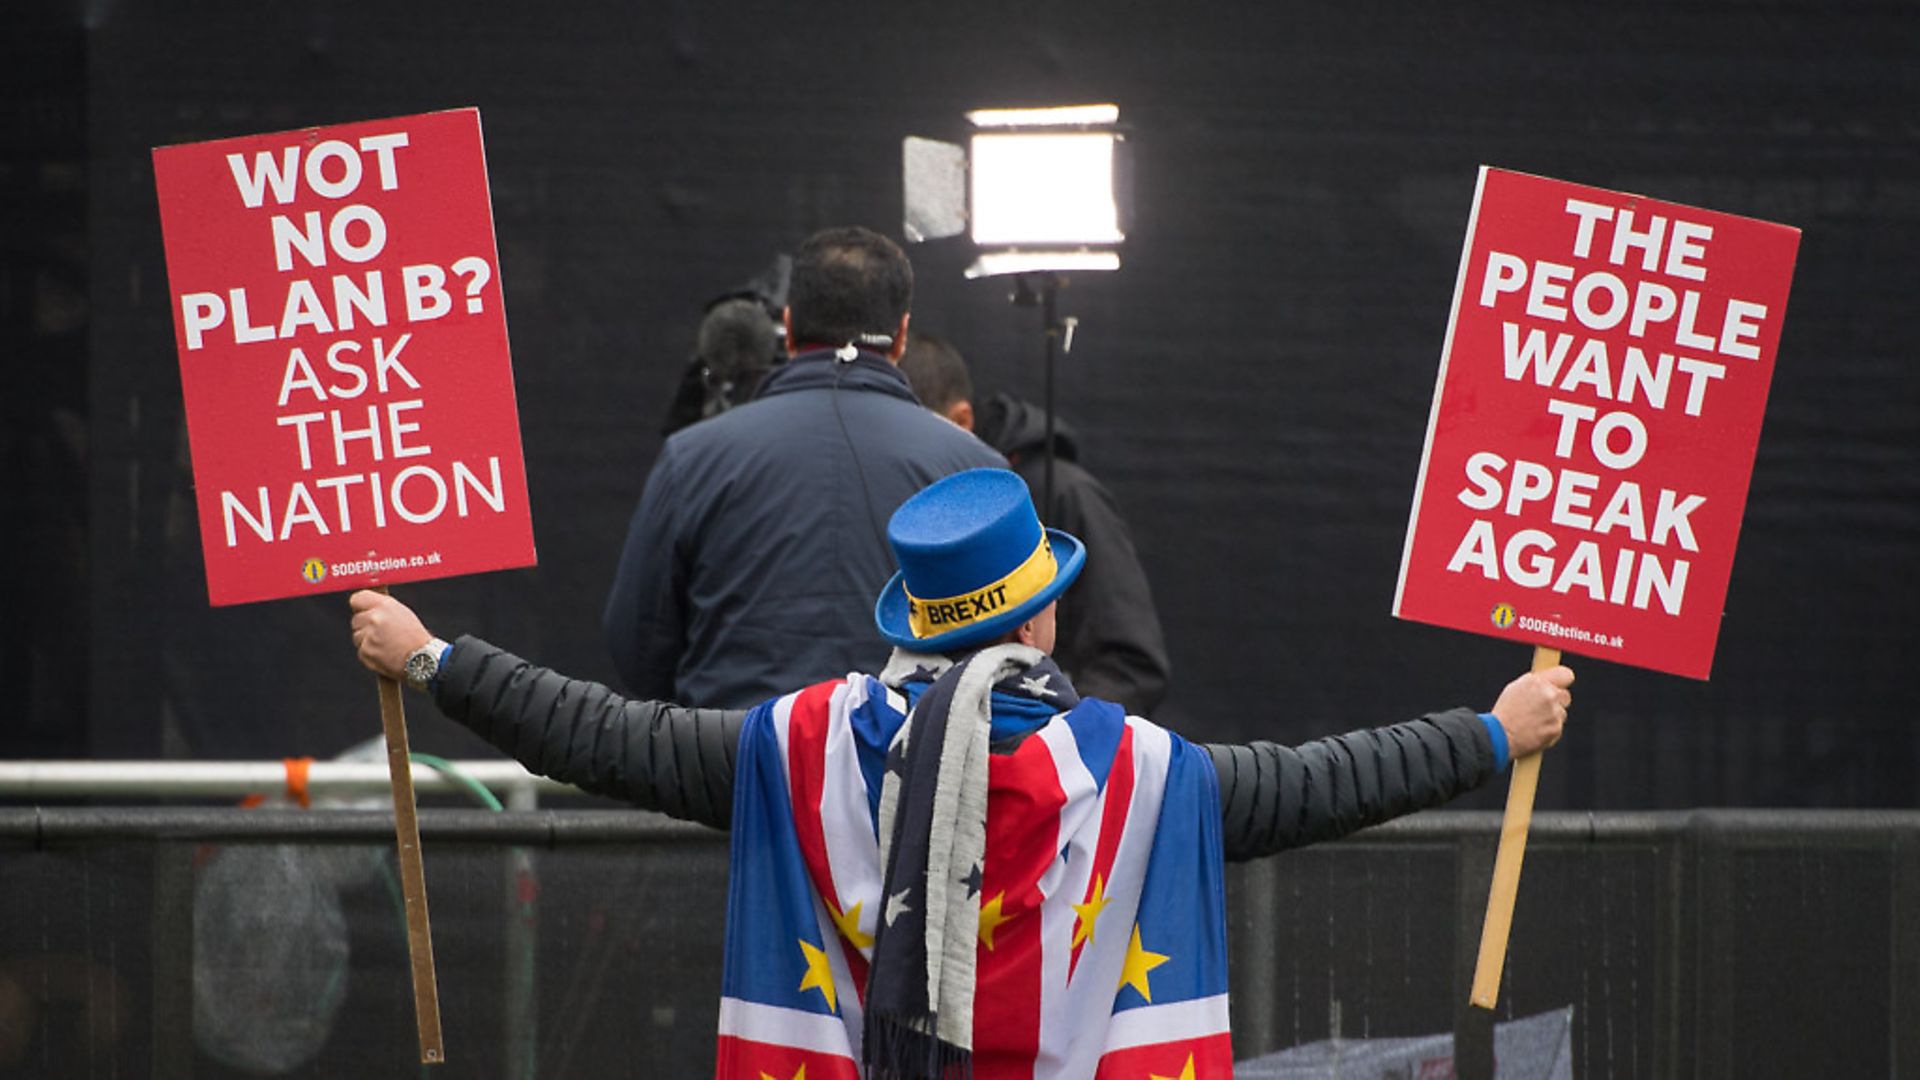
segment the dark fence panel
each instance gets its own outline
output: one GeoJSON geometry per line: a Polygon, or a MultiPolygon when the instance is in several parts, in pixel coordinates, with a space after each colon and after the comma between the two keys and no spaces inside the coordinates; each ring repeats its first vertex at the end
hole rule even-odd
{"type": "MultiPolygon", "coordinates": [[[[1499,1008],[1493,1016],[1465,1007],[1498,825],[1489,813],[1428,813],[1333,844],[1235,868],[1229,879],[1236,1053],[1243,1058],[1313,1041],[1456,1033],[1462,1077],[1491,1061],[1489,1023],[1572,1005],[1575,1076],[1920,1076],[1920,813],[1701,812],[1629,815],[1545,814],[1535,820],[1499,1008]]],[[[285,813],[191,810],[11,809],[0,817],[0,1073],[9,1076],[413,1076],[419,1068],[389,818],[376,812],[285,813]]],[[[725,905],[725,837],[639,813],[425,811],[422,822],[449,1076],[709,1075],[725,905]]]]}

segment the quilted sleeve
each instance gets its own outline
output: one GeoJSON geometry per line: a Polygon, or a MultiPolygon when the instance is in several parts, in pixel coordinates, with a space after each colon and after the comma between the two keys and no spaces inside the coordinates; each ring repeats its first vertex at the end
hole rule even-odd
{"type": "Polygon", "coordinates": [[[726,829],[731,816],[734,764],[745,711],[689,708],[663,702],[626,700],[603,685],[571,679],[535,665],[471,636],[457,640],[435,684],[435,700],[443,712],[512,756],[535,773],[679,818],[726,829]]]}

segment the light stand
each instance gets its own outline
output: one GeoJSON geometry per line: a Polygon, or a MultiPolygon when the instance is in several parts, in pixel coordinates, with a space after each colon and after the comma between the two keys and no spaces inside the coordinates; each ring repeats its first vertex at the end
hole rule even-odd
{"type": "Polygon", "coordinates": [[[1043,521],[1053,520],[1053,503],[1056,423],[1055,394],[1056,353],[1063,355],[1070,352],[1072,335],[1077,320],[1070,318],[1063,324],[1057,316],[1057,295],[1064,278],[1050,270],[1016,274],[1011,302],[1018,307],[1038,306],[1041,310],[1042,335],[1044,344],[1044,394],[1045,432],[1043,478],[1040,506],[1043,521]]]}

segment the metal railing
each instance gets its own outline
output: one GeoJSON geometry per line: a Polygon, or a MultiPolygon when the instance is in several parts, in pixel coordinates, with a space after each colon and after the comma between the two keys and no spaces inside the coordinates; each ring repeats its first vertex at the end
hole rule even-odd
{"type": "MultiPolygon", "coordinates": [[[[1500,1008],[1492,1015],[1465,1005],[1499,824],[1493,812],[1425,812],[1333,843],[1229,868],[1234,1042],[1240,1058],[1323,1039],[1454,1032],[1459,1076],[1491,1075],[1490,1022],[1572,1005],[1576,1076],[1920,1075],[1920,811],[1703,811],[1647,813],[1544,813],[1535,816],[1500,1008]]],[[[514,812],[430,808],[420,816],[443,977],[450,1055],[474,1076],[708,1075],[726,904],[726,834],[635,810],[551,808],[514,812]]],[[[0,806],[0,981],[11,964],[113,967],[125,988],[117,1021],[119,1044],[86,1043],[44,1017],[39,1028],[53,1075],[229,1075],[210,1065],[194,1031],[195,943],[209,940],[199,889],[208,852],[284,847],[380,854],[393,844],[391,812],[369,809],[245,812],[222,807],[0,806]]],[[[352,984],[338,1020],[354,1037],[330,1042],[308,1075],[403,1075],[412,1049],[400,926],[376,888],[341,900],[355,941],[352,984]]],[[[255,771],[236,788],[196,789],[202,795],[274,788],[255,771]]]]}
{"type": "MultiPolygon", "coordinates": [[[[48,760],[44,761],[0,761],[0,800],[29,800],[76,798],[133,799],[240,798],[249,794],[282,792],[290,786],[289,766],[283,761],[48,760]]],[[[447,761],[416,753],[412,773],[416,793],[457,794],[467,789],[463,780],[477,783],[497,794],[509,809],[533,809],[541,794],[578,794],[579,789],[530,773],[517,762],[502,759],[447,761]]],[[[313,760],[305,765],[304,789],[311,797],[362,797],[389,793],[391,780],[386,762],[313,760]]]]}

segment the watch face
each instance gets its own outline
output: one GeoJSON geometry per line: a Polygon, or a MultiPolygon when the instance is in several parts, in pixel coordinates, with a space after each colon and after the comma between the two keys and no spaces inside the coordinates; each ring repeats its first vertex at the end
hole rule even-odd
{"type": "Polygon", "coordinates": [[[434,675],[437,668],[437,659],[431,651],[424,649],[411,654],[407,659],[405,671],[408,681],[417,685],[424,685],[434,675]]]}

